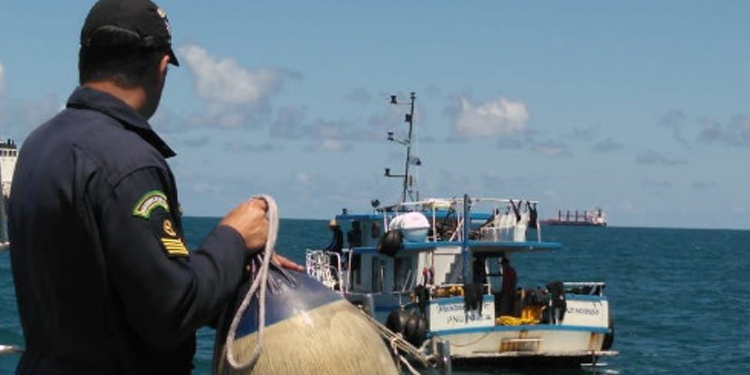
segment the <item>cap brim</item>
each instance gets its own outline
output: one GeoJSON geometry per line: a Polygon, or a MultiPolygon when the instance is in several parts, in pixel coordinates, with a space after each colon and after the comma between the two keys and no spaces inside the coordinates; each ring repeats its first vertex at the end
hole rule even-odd
{"type": "Polygon", "coordinates": [[[168,47],[168,54],[170,58],[170,64],[172,64],[179,67],[179,62],[174,52],[171,47],[168,47]]]}

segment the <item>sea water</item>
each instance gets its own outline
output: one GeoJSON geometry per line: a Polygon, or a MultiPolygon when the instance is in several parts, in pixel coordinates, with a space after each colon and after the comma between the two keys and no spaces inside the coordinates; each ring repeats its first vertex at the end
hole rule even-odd
{"type": "MultiPolygon", "coordinates": [[[[561,251],[512,255],[512,263],[518,274],[519,286],[527,287],[542,286],[551,281],[605,281],[616,333],[613,349],[620,352],[620,356],[602,359],[608,366],[598,369],[599,373],[636,374],[750,374],[750,231],[627,228],[543,227],[543,239],[563,243],[561,251]]],[[[325,220],[298,220],[282,219],[277,249],[281,253],[302,265],[306,248],[323,248],[331,241],[325,220]]],[[[23,338],[18,319],[8,251],[0,254],[0,344],[23,345],[23,338]]],[[[203,328],[199,331],[194,375],[209,375],[214,336],[212,329],[203,328]]],[[[184,218],[187,242],[195,249],[219,219],[213,218],[184,218]]],[[[454,375],[505,374],[587,374],[588,370],[533,370],[515,371],[493,368],[455,368],[454,375]]],[[[0,356],[0,374],[12,374],[19,357],[15,355],[0,356]]]]}

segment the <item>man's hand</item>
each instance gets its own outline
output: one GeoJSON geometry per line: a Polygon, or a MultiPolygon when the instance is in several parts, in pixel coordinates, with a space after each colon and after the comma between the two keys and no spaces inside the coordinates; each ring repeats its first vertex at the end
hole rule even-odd
{"type": "MultiPolygon", "coordinates": [[[[245,202],[239,205],[223,218],[220,224],[228,226],[238,231],[244,239],[249,256],[264,249],[268,236],[269,224],[266,217],[267,205],[265,200],[256,198],[245,202]]],[[[286,269],[300,272],[305,271],[303,267],[284,257],[278,254],[273,254],[273,261],[282,267],[286,269]]]]}
{"type": "Polygon", "coordinates": [[[239,232],[245,241],[245,245],[250,255],[262,250],[265,246],[267,241],[269,224],[266,215],[267,205],[265,200],[256,198],[244,202],[227,214],[221,221],[219,225],[225,225],[234,229],[239,232]]]}
{"type": "Polygon", "coordinates": [[[278,254],[274,254],[272,260],[283,268],[285,269],[300,272],[304,272],[305,268],[286,258],[278,254]]]}

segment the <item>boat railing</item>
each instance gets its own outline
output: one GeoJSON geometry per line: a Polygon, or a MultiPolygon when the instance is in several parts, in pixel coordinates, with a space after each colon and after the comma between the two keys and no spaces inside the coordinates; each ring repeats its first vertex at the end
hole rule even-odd
{"type": "Polygon", "coordinates": [[[471,239],[475,239],[491,242],[527,242],[527,233],[529,228],[535,229],[536,235],[536,242],[542,242],[541,230],[536,213],[537,201],[521,199],[489,198],[468,198],[468,202],[473,212],[468,221],[462,208],[465,199],[456,197],[447,199],[439,199],[433,198],[421,201],[403,202],[382,211],[382,224],[386,231],[390,230],[391,219],[406,213],[419,212],[423,214],[429,223],[429,231],[425,239],[426,242],[446,241],[451,242],[464,240],[464,225],[470,225],[468,233],[471,239]],[[476,209],[481,203],[483,210],[476,209]]]}
{"type": "Polygon", "coordinates": [[[604,295],[604,290],[607,284],[603,282],[564,282],[563,284],[566,293],[571,294],[583,295],[602,296],[604,295]]]}
{"type": "Polygon", "coordinates": [[[308,275],[324,284],[331,289],[340,288],[341,291],[346,290],[346,278],[342,276],[341,256],[339,253],[323,250],[318,250],[306,249],[306,270],[308,275]]]}

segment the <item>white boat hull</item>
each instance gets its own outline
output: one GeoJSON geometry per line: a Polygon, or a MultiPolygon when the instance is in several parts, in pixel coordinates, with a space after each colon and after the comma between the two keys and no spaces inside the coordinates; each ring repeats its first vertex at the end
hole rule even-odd
{"type": "Polygon", "coordinates": [[[450,342],[451,357],[461,360],[526,357],[530,359],[542,357],[559,358],[590,357],[593,352],[605,353],[604,344],[606,335],[612,333],[609,325],[608,303],[606,299],[592,298],[585,298],[581,300],[569,299],[565,317],[559,325],[540,323],[513,325],[500,325],[494,318],[494,303],[491,296],[485,296],[481,315],[476,312],[466,312],[462,298],[448,298],[441,300],[433,300],[428,309],[431,337],[450,342]]]}

